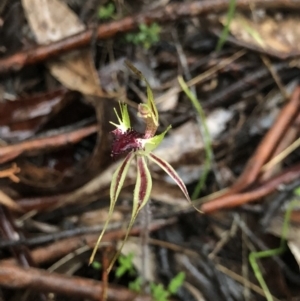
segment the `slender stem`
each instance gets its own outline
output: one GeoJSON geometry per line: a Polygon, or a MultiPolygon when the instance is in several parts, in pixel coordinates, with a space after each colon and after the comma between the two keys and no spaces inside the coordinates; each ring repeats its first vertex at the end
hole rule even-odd
{"type": "Polygon", "coordinates": [[[203,125],[204,134],[203,137],[204,144],[206,157],[205,156],[204,168],[203,172],[195,189],[192,195],[192,199],[196,199],[199,195],[204,185],[208,175],[208,173],[210,169],[212,164],[213,154],[210,135],[208,127],[206,121],[205,113],[200,103],[195,96],[189,89],[187,85],[181,76],[179,76],[178,81],[182,89],[191,101],[199,116],[203,125]]]}
{"type": "Polygon", "coordinates": [[[150,202],[150,198],[143,208],[142,208],[140,216],[141,232],[141,244],[142,250],[141,259],[142,265],[141,263],[142,270],[141,274],[142,282],[142,286],[144,289],[146,284],[149,268],[149,227],[151,219],[151,214],[149,202],[150,202]]]}
{"type": "Polygon", "coordinates": [[[229,34],[230,24],[234,16],[236,5],[236,0],[230,0],[229,6],[227,14],[226,23],[223,29],[220,37],[217,44],[216,51],[220,51],[222,48],[229,34]]]}

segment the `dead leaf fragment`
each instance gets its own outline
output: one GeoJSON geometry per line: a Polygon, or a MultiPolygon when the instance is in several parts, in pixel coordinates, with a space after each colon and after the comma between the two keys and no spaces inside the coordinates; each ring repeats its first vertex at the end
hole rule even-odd
{"type": "MultiPolygon", "coordinates": [[[[30,26],[39,44],[48,44],[65,38],[85,30],[85,25],[80,21],[75,13],[63,2],[56,0],[22,0],[22,4],[30,26]]],[[[94,95],[99,96],[103,95],[91,53],[89,50],[80,50],[60,57],[59,59],[48,63],[48,67],[52,75],[66,87],[72,90],[79,91],[87,95],[94,95]]]]}
{"type": "MultiPolygon", "coordinates": [[[[236,14],[230,24],[230,31],[234,38],[228,38],[232,41],[245,46],[249,48],[259,50],[259,51],[282,57],[294,56],[300,53],[300,29],[299,25],[300,19],[298,16],[289,15],[288,17],[277,20],[273,17],[269,17],[267,16],[258,22],[250,19],[241,14],[236,14]]],[[[223,25],[226,21],[226,16],[221,16],[220,21],[223,25]]]]}

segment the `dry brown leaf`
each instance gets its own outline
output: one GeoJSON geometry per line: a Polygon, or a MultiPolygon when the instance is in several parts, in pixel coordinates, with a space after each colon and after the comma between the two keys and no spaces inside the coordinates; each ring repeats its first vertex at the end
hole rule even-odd
{"type": "MultiPolygon", "coordinates": [[[[300,18],[297,16],[293,16],[289,15],[288,17],[277,20],[267,16],[258,22],[256,22],[240,14],[236,14],[230,24],[230,32],[235,38],[237,43],[240,43],[250,48],[282,57],[285,57],[298,54],[300,53],[300,26],[299,28],[300,18]]],[[[226,20],[225,16],[220,18],[221,23],[225,24],[226,20]]]]}
{"type": "MultiPolygon", "coordinates": [[[[30,26],[39,44],[48,44],[65,38],[72,35],[76,34],[85,30],[85,25],[80,21],[75,13],[64,3],[57,0],[22,0],[22,4],[30,26]]],[[[82,92],[84,94],[102,96],[103,94],[100,86],[98,77],[90,50],[79,50],[62,56],[57,60],[48,63],[51,74],[65,86],[70,89],[82,92]]]]}

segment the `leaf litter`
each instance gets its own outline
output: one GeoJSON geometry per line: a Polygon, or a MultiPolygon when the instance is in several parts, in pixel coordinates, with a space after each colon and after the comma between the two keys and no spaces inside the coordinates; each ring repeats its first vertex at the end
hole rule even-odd
{"type": "MultiPolygon", "coordinates": [[[[129,1],[108,3],[111,8],[102,19],[103,4],[97,1],[21,0],[13,4],[6,0],[0,8],[0,34],[4,37],[0,44],[0,59],[9,65],[16,58],[48,50],[58,43],[69,45],[69,50],[55,57],[46,53],[43,59],[22,68],[10,67],[13,72],[0,77],[0,158],[2,175],[0,188],[1,268],[0,287],[13,289],[16,294],[22,294],[22,288],[32,288],[26,300],[44,299],[50,291],[57,300],[100,300],[151,300],[150,287],[157,288],[154,298],[169,296],[165,289],[180,272],[185,272],[184,283],[170,298],[176,300],[244,300],[265,300],[284,300],[299,297],[299,228],[298,207],[293,208],[289,220],[284,218],[288,205],[296,198],[300,168],[299,147],[291,148],[299,137],[299,83],[298,7],[296,2],[275,0],[267,5],[261,1],[253,1],[246,9],[242,1],[230,1],[232,14],[228,22],[228,35],[222,49],[216,50],[228,9],[228,1],[206,1],[199,2],[141,1],[135,6],[129,1]],[[250,252],[277,249],[283,238],[287,241],[283,256],[260,260],[260,272],[270,293],[257,280],[248,259],[250,252]],[[199,119],[208,129],[213,158],[198,197],[193,204],[201,213],[185,202],[185,197],[192,194],[205,171],[206,154],[199,119]],[[127,235],[131,236],[123,249],[123,256],[132,252],[137,275],[124,274],[119,280],[116,276],[121,260],[111,269],[111,260],[127,235]],[[114,111],[118,101],[122,103],[121,119],[129,117],[135,133],[125,131],[125,140],[117,133],[113,136],[110,121],[118,125],[114,111]],[[199,117],[178,83],[177,76],[182,76],[204,111],[205,119],[199,117]],[[111,217],[112,222],[103,236],[95,257],[95,265],[88,265],[90,255],[105,224],[111,217]],[[142,76],[132,77],[124,65],[124,60],[129,60],[140,70],[151,86],[145,85],[142,76]],[[125,157],[129,163],[126,178],[117,184],[118,168],[125,157]],[[96,32],[85,45],[72,42],[89,32],[94,27],[96,32]],[[100,29],[106,33],[113,29],[121,34],[110,36],[110,40],[96,39],[100,29]],[[145,277],[138,296],[129,289],[132,282],[138,286],[138,277],[145,277]],[[112,181],[114,211],[108,209],[112,181]],[[153,92],[154,105],[146,102],[150,87],[153,92]],[[161,143],[148,158],[139,155],[151,149],[161,143]],[[176,178],[179,189],[162,170],[176,178]],[[287,236],[282,238],[283,226],[288,228],[287,236]],[[143,207],[140,216],[134,224],[136,213],[143,207]],[[29,280],[24,285],[24,270],[29,280]],[[133,152],[140,152],[135,162],[133,152]],[[128,29],[118,26],[131,23],[128,29]],[[181,54],[176,46],[179,42],[182,48],[181,54]],[[201,11],[202,2],[208,13],[201,11]],[[19,22],[12,22],[12,13],[19,22]],[[138,37],[130,40],[125,34],[138,37]],[[142,139],[152,139],[149,145],[142,139]],[[151,30],[154,19],[156,30],[151,30]],[[174,29],[178,38],[174,42],[174,29]],[[14,278],[13,284],[7,274],[14,278]]],[[[2,294],[9,299],[9,291],[3,289],[2,294]]]]}

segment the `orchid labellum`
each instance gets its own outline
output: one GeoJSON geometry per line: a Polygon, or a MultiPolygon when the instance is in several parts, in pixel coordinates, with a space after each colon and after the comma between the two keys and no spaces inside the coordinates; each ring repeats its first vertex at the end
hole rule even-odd
{"type": "MultiPolygon", "coordinates": [[[[113,157],[127,153],[126,157],[114,173],[112,179],[110,189],[110,206],[107,220],[97,242],[90,259],[90,263],[93,261],[96,251],[111,218],[117,200],[132,161],[136,159],[137,173],[137,177],[133,197],[133,205],[132,214],[124,241],[122,247],[126,240],[130,231],[139,212],[145,205],[149,199],[152,187],[152,178],[148,166],[148,161],[152,161],[161,167],[177,184],[189,202],[191,202],[188,192],[185,185],[171,165],[164,160],[153,154],[152,151],[159,146],[168,130],[171,128],[171,124],[163,133],[155,135],[159,124],[158,121],[159,118],[156,106],[154,102],[152,91],[148,82],[138,70],[128,62],[126,62],[127,66],[146,83],[147,89],[147,103],[138,105],[138,116],[144,119],[146,126],[145,133],[140,133],[131,128],[130,120],[126,104],[120,104],[120,116],[115,108],[115,111],[119,124],[111,123],[117,128],[111,132],[114,136],[111,155],[113,157]]],[[[108,270],[110,270],[114,262],[114,259],[108,270]]]]}

